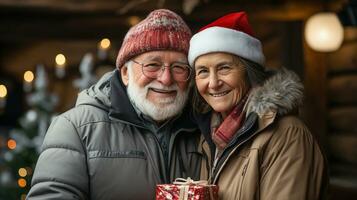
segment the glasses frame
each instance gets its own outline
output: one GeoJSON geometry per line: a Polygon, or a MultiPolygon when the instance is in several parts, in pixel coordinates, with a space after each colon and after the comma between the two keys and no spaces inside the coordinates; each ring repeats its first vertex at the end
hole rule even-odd
{"type": "Polygon", "coordinates": [[[165,65],[163,62],[160,69],[161,73],[160,71],[156,76],[157,77],[152,77],[147,75],[144,70],[145,63],[142,63],[135,60],[130,60],[139,65],[141,65],[142,70],[142,74],[143,73],[145,77],[153,79],[155,79],[161,76],[165,69],[166,68],[168,67],[172,76],[173,79],[178,82],[184,82],[189,80],[192,74],[193,70],[190,65],[186,64],[185,64],[187,67],[189,71],[188,77],[184,80],[177,80],[175,79],[173,74],[171,70],[172,68],[172,64],[170,65],[165,65]]]}

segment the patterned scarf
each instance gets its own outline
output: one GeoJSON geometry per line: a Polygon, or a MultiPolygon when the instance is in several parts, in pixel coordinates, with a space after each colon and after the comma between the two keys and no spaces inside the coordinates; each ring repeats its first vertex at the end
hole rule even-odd
{"type": "Polygon", "coordinates": [[[215,113],[212,117],[211,123],[211,127],[212,133],[211,134],[213,142],[215,143],[217,148],[220,150],[224,149],[226,146],[231,140],[235,134],[241,127],[245,120],[245,113],[243,110],[243,108],[247,99],[249,95],[249,91],[242,100],[235,106],[227,117],[222,121],[221,114],[219,113],[215,113]]]}

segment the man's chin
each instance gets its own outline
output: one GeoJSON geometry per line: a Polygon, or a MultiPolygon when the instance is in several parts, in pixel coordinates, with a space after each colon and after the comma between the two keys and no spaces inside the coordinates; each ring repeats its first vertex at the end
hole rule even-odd
{"type": "Polygon", "coordinates": [[[160,108],[173,105],[174,103],[175,105],[175,98],[164,98],[154,101],[150,101],[151,103],[152,104],[159,108],[160,108]]]}

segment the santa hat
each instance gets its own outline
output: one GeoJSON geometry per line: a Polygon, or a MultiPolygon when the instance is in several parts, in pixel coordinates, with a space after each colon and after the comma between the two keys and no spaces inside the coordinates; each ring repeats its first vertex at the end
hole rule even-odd
{"type": "Polygon", "coordinates": [[[173,12],[169,10],[165,9],[159,9],[154,11],[153,11],[142,21],[136,25],[131,28],[126,35],[124,39],[121,47],[118,54],[116,62],[116,66],[119,68],[126,62],[132,58],[140,54],[151,51],[162,50],[172,50],[185,53],[187,56],[189,47],[189,41],[191,37],[191,31],[187,25],[180,16],[173,12]]]}
{"type": "Polygon", "coordinates": [[[253,36],[253,32],[249,24],[247,16],[245,12],[237,12],[226,15],[222,17],[202,28],[191,38],[190,42],[190,46],[188,59],[191,66],[192,66],[197,58],[202,55],[215,52],[224,52],[233,54],[249,60],[264,66],[265,58],[262,50],[262,46],[260,41],[253,36]]]}

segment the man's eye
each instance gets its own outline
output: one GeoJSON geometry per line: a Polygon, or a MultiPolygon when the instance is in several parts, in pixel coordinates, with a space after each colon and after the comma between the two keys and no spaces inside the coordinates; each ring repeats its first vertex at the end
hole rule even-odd
{"type": "Polygon", "coordinates": [[[144,67],[148,70],[159,70],[161,68],[161,64],[159,63],[147,63],[149,64],[145,64],[144,67]]]}
{"type": "Polygon", "coordinates": [[[176,64],[172,66],[172,70],[175,72],[182,73],[188,71],[188,66],[180,65],[176,64]]]}

